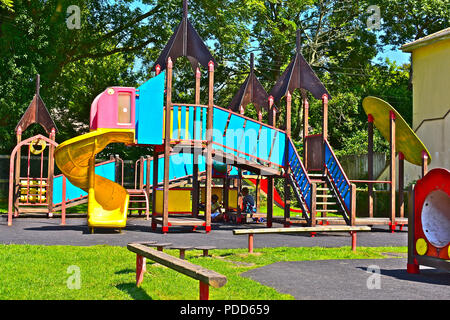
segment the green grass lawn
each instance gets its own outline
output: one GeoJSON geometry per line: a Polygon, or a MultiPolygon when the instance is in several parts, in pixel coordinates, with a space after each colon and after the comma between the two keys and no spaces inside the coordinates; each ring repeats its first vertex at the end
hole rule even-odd
{"type": "MultiPolygon", "coordinates": [[[[162,266],[156,266],[149,262],[143,283],[139,289],[135,285],[135,254],[122,247],[104,246],[81,247],[67,246],[17,245],[0,245],[0,300],[15,299],[84,299],[88,300],[111,299],[138,299],[171,300],[198,299],[198,281],[162,266]],[[67,284],[74,275],[67,270],[71,266],[77,266],[80,271],[80,289],[69,289],[67,284]]],[[[273,300],[294,299],[290,295],[279,293],[274,289],[239,275],[243,272],[279,261],[291,261],[337,259],[363,259],[384,258],[383,253],[407,251],[406,247],[385,247],[371,248],[359,247],[354,254],[349,247],[337,248],[281,248],[256,249],[254,254],[248,254],[246,249],[213,250],[212,257],[201,257],[201,251],[188,251],[187,258],[190,262],[209,268],[227,276],[228,282],[224,287],[210,289],[210,298],[224,300],[232,299],[243,300],[251,300],[264,299],[273,300]]],[[[165,250],[168,254],[177,255],[178,250],[165,250]]]]}

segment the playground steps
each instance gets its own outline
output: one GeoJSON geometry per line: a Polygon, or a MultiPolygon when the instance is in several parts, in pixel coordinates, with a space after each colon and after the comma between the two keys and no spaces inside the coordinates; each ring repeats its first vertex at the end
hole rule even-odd
{"type": "Polygon", "coordinates": [[[149,201],[148,196],[144,189],[128,189],[129,197],[130,195],[129,202],[128,211],[128,215],[131,215],[131,211],[136,210],[138,210],[139,215],[142,215],[142,211],[146,210],[145,211],[146,217],[148,221],[149,217],[149,201]]]}
{"type": "Polygon", "coordinates": [[[330,220],[334,219],[334,220],[338,219],[343,220],[343,217],[327,217],[327,214],[334,214],[332,215],[342,214],[342,213],[339,207],[338,200],[336,196],[330,188],[328,183],[327,178],[324,174],[320,173],[307,173],[310,178],[311,182],[316,183],[316,213],[321,215],[316,217],[316,221],[330,220]]]}

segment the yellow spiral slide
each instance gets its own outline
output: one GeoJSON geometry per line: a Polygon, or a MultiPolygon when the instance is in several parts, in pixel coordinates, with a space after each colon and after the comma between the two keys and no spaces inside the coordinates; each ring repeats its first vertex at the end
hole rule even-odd
{"type": "Polygon", "coordinates": [[[72,184],[88,193],[88,225],[92,231],[94,227],[113,228],[124,228],[126,224],[129,199],[129,195],[125,188],[118,184],[110,180],[95,174],[95,155],[102,151],[109,143],[118,143],[133,144],[135,137],[135,129],[98,129],[91,132],[68,140],[59,145],[55,151],[55,160],[57,165],[62,172],[72,184]]]}

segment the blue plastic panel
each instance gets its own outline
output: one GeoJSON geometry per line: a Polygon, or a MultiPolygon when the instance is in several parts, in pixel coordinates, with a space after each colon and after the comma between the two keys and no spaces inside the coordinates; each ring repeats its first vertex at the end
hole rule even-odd
{"type": "MultiPolygon", "coordinates": [[[[283,161],[284,157],[286,140],[286,136],[284,132],[277,131],[275,137],[271,152],[270,160],[271,162],[279,165],[282,166],[284,165],[283,161]]],[[[274,131],[276,130],[271,130],[274,131]]]]}
{"type": "Polygon", "coordinates": [[[244,125],[245,119],[239,116],[232,114],[229,123],[226,133],[226,136],[224,140],[224,145],[226,145],[228,150],[226,152],[231,153],[238,154],[233,150],[238,150],[241,142],[242,137],[244,133],[244,125]]]}
{"type": "Polygon", "coordinates": [[[245,153],[244,157],[248,160],[257,160],[249,155],[256,155],[257,148],[258,142],[258,136],[261,125],[255,122],[247,120],[245,124],[245,130],[240,144],[238,150],[245,153]]]}
{"type": "MultiPolygon", "coordinates": [[[[112,181],[115,181],[115,162],[111,162],[105,164],[96,166],[95,173],[100,176],[104,177],[112,181]]],[[[87,195],[87,193],[81,189],[75,186],[66,178],[66,201],[68,201],[82,197],[87,195]]],[[[59,176],[54,178],[53,183],[53,203],[58,204],[62,202],[62,187],[63,177],[59,176]]]]}
{"type": "Polygon", "coordinates": [[[163,140],[163,123],[165,72],[163,72],[155,77],[150,79],[139,87],[138,90],[139,97],[136,98],[136,138],[139,144],[162,144],[163,140]]]}

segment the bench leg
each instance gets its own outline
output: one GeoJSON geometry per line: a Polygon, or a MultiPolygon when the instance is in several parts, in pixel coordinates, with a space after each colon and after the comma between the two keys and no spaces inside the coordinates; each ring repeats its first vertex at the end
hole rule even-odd
{"type": "Polygon", "coordinates": [[[202,300],[209,300],[209,285],[201,281],[199,281],[199,299],[202,300]]]}
{"type": "Polygon", "coordinates": [[[254,236],[251,232],[248,236],[248,251],[249,253],[253,253],[253,244],[254,236]]]}
{"type": "Polygon", "coordinates": [[[143,256],[137,255],[136,256],[136,285],[139,287],[143,280],[145,269],[145,259],[143,256]]]}
{"type": "Polygon", "coordinates": [[[179,255],[180,259],[183,259],[184,261],[185,257],[185,250],[184,249],[180,249],[180,254],[179,255]]]}
{"type": "Polygon", "coordinates": [[[356,252],[356,239],[357,241],[356,231],[350,231],[351,236],[352,240],[351,239],[352,243],[352,251],[355,252],[356,252]]]}

